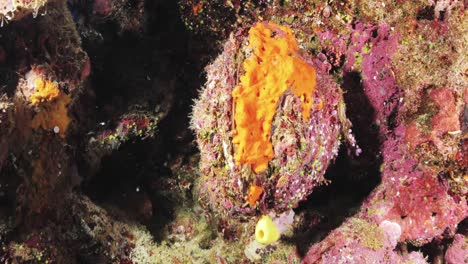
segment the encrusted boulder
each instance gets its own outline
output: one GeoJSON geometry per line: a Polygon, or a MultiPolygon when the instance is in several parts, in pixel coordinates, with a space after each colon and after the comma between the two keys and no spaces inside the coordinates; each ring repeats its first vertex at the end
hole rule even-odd
{"type": "Polygon", "coordinates": [[[207,69],[207,82],[194,106],[192,116],[192,127],[195,131],[201,154],[200,168],[202,174],[198,186],[198,194],[214,211],[224,216],[252,215],[259,211],[263,213],[270,211],[280,213],[294,208],[312,192],[314,188],[328,182],[324,177],[325,170],[337,154],[342,134],[354,145],[354,140],[350,133],[350,124],[345,115],[345,107],[340,89],[323,68],[319,60],[315,60],[305,51],[300,49],[294,35],[294,30],[271,22],[261,22],[251,27],[248,33],[242,31],[230,37],[224,47],[224,51],[207,69]]]}

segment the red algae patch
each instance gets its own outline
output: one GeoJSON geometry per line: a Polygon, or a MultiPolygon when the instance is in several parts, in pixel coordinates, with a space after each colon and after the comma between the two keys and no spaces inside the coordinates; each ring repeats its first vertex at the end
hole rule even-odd
{"type": "Polygon", "coordinates": [[[249,30],[248,48],[251,54],[243,63],[244,74],[240,78],[240,83],[232,92],[235,108],[234,118],[236,127],[233,143],[236,147],[234,158],[237,164],[250,164],[256,173],[264,172],[268,166],[268,162],[275,156],[270,138],[271,134],[271,125],[281,96],[289,89],[300,98],[302,105],[302,116],[304,120],[308,120],[310,116],[310,110],[313,103],[311,97],[315,89],[316,81],[315,69],[301,58],[298,53],[298,44],[290,28],[271,23],[258,23],[249,30]]]}

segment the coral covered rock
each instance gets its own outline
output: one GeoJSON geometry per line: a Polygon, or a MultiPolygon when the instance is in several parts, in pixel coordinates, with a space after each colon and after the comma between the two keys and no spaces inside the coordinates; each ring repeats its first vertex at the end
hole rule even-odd
{"type": "MultiPolygon", "coordinates": [[[[17,221],[35,221],[33,216],[52,209],[51,205],[60,206],[63,201],[62,197],[72,188],[73,180],[63,175],[76,175],[76,168],[72,163],[66,145],[66,138],[70,129],[72,118],[69,114],[72,99],[76,98],[87,74],[86,65],[89,61],[87,55],[81,48],[81,43],[71,16],[64,1],[47,4],[48,15],[35,18],[26,16],[20,21],[14,21],[3,29],[0,43],[5,53],[5,62],[3,70],[6,74],[2,75],[2,98],[10,104],[4,104],[4,121],[7,126],[1,130],[0,135],[4,141],[0,147],[0,165],[4,163],[13,171],[1,171],[1,175],[6,175],[4,180],[19,188],[13,199],[17,206],[17,221]],[[22,169],[15,169],[16,163],[22,169]]],[[[38,8],[46,1],[11,1],[20,5],[24,4],[38,8]]]]}
{"type": "Polygon", "coordinates": [[[257,208],[261,211],[273,210],[279,212],[293,208],[319,185],[327,183],[323,176],[326,169],[337,153],[342,129],[348,129],[349,123],[344,115],[344,107],[340,89],[328,75],[326,71],[320,70],[319,63],[312,60],[309,55],[299,49],[292,30],[287,27],[265,22],[256,24],[249,30],[248,37],[240,33],[239,37],[231,37],[225,45],[223,53],[207,68],[208,80],[193,109],[192,126],[196,133],[201,153],[200,167],[203,175],[199,182],[198,193],[213,210],[224,215],[254,214],[257,208]],[[247,195],[252,186],[259,186],[263,190],[256,207],[247,195]]]}
{"type": "Polygon", "coordinates": [[[462,0],[371,0],[365,1],[273,0],[0,0],[0,263],[246,263],[444,263],[466,263],[466,235],[468,180],[468,64],[466,48],[468,23],[466,5],[462,0]]]}
{"type": "Polygon", "coordinates": [[[420,264],[427,263],[421,253],[413,252],[405,255],[401,255],[394,251],[401,233],[399,225],[388,221],[382,222],[380,226],[355,218],[351,218],[338,229],[334,231],[322,242],[313,246],[309,251],[303,262],[307,264],[318,263],[390,263],[394,264],[401,263],[416,263],[420,264]]]}
{"type": "Polygon", "coordinates": [[[445,260],[447,264],[463,263],[467,263],[468,261],[468,243],[467,239],[464,235],[460,234],[456,234],[453,242],[450,246],[445,255],[445,260]]]}
{"type": "Polygon", "coordinates": [[[450,193],[445,179],[438,177],[437,171],[430,167],[419,164],[409,155],[407,145],[403,143],[404,127],[399,126],[395,131],[395,135],[386,141],[383,148],[384,158],[382,183],[366,201],[362,214],[378,223],[387,220],[396,222],[402,227],[401,241],[409,240],[421,243],[428,242],[434,237],[449,233],[453,234],[458,223],[468,215],[468,208],[463,197],[450,193]]]}
{"type": "MultiPolygon", "coordinates": [[[[395,36],[389,27],[381,24],[374,32],[373,36],[359,25],[352,28],[356,31],[351,38],[351,51],[346,58],[345,71],[353,70],[359,72],[362,78],[361,83],[365,94],[375,112],[372,122],[380,127],[378,133],[382,144],[379,148],[379,154],[383,157],[380,167],[381,183],[365,201],[356,217],[368,224],[390,227],[399,234],[396,241],[403,244],[408,243],[418,246],[431,242],[436,243],[440,240],[454,235],[460,222],[468,216],[468,209],[466,201],[466,181],[462,180],[465,170],[460,153],[463,143],[459,119],[462,113],[464,82],[458,73],[464,67],[456,63],[463,56],[456,52],[451,52],[446,59],[442,60],[437,72],[438,78],[429,73],[434,68],[426,69],[427,65],[412,67],[411,72],[405,71],[403,64],[410,60],[418,61],[429,58],[419,53],[408,56],[408,44],[404,41],[398,43],[399,36],[395,36]],[[446,80],[454,86],[448,88],[440,80],[446,80]],[[430,87],[423,89],[418,85],[419,81],[423,87],[430,87]]],[[[349,243],[343,236],[337,236],[348,230],[349,219],[321,242],[311,247],[304,260],[311,262],[333,263],[340,258],[347,258],[345,253],[334,251],[349,243]]],[[[360,249],[356,249],[349,257],[349,263],[362,263],[358,258],[360,249]]],[[[429,45],[420,34],[417,41],[413,35],[405,35],[423,47],[429,45]]],[[[377,262],[390,263],[399,263],[405,261],[379,256],[377,262]]],[[[441,45],[446,48],[453,45],[453,51],[461,47],[448,40],[441,45]]],[[[363,233],[363,239],[376,239],[372,233],[363,233]]],[[[430,34],[424,25],[417,29],[424,34],[430,34]]],[[[458,21],[452,27],[453,32],[458,32],[458,21]]],[[[392,246],[387,249],[385,254],[394,254],[392,246]]],[[[327,34],[327,39],[334,39],[327,34]]],[[[339,38],[333,38],[340,43],[339,38]]]]}

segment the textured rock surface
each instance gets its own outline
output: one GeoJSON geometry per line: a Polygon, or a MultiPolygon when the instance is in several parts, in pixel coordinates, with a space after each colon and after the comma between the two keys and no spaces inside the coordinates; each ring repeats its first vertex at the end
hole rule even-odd
{"type": "Polygon", "coordinates": [[[452,244],[448,249],[445,255],[445,260],[447,264],[461,263],[465,263],[468,261],[467,257],[468,253],[468,249],[467,240],[465,236],[460,234],[456,234],[458,235],[455,235],[454,240],[452,244]]]}
{"type": "MultiPolygon", "coordinates": [[[[0,0],[0,263],[7,263],[296,263],[466,263],[468,140],[467,15],[466,2],[458,0],[375,1],[265,0],[113,0],[13,0],[0,0]],[[268,159],[269,169],[255,173],[243,162],[236,163],[233,139],[236,132],[231,94],[247,69],[241,64],[250,55],[248,30],[257,23],[272,23],[290,29],[297,42],[297,51],[286,55],[306,61],[316,71],[316,82],[309,119],[304,118],[304,101],[291,90],[282,95],[272,120],[270,141],[273,147],[273,158],[268,159]],[[267,246],[255,242],[255,224],[262,214],[268,214],[281,231],[280,240],[267,246]]],[[[287,30],[275,30],[266,38],[280,38],[287,30]]],[[[291,74],[277,75],[280,80],[290,81],[291,74]]],[[[294,67],[276,67],[270,72],[294,67]]]]}
{"type": "MultiPolygon", "coordinates": [[[[340,134],[344,127],[348,128],[349,122],[343,114],[344,106],[341,91],[325,71],[320,70],[319,62],[315,62],[304,54],[304,59],[317,69],[316,88],[310,99],[313,105],[309,120],[304,120],[300,98],[292,92],[286,92],[282,95],[272,122],[271,142],[274,154],[267,171],[255,173],[249,164],[238,164],[234,157],[236,151],[241,151],[234,147],[233,99],[232,94],[237,82],[239,65],[238,58],[245,56],[240,48],[242,41],[231,37],[225,45],[224,51],[208,68],[207,82],[194,106],[192,121],[192,126],[195,130],[201,154],[200,167],[202,174],[198,191],[209,207],[226,217],[254,213],[256,208],[244,206],[249,186],[256,185],[263,187],[264,193],[260,198],[258,208],[265,213],[270,209],[279,213],[297,206],[299,202],[312,192],[313,188],[326,182],[323,176],[328,164],[337,154],[340,141],[340,134]]],[[[277,31],[279,36],[285,32],[277,31]]],[[[256,141],[248,144],[257,144],[256,141]]]]}

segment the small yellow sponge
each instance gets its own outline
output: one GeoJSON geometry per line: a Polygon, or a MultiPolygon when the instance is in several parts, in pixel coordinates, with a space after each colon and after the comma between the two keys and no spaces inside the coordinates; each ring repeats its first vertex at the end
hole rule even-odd
{"type": "Polygon", "coordinates": [[[267,245],[276,242],[280,237],[280,233],[278,229],[269,216],[265,215],[263,215],[258,222],[256,226],[255,233],[255,235],[256,241],[262,244],[267,245]]]}

